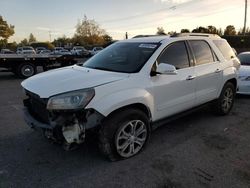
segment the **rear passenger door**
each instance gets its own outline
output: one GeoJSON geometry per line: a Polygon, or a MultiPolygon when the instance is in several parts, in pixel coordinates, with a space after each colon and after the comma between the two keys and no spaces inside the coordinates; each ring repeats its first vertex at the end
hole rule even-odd
{"type": "Polygon", "coordinates": [[[220,87],[222,80],[222,72],[221,65],[218,59],[210,46],[207,41],[203,40],[189,40],[188,42],[190,46],[192,52],[193,52],[195,64],[195,72],[196,80],[195,78],[196,90],[196,99],[195,104],[197,105],[202,104],[211,100],[215,99],[217,96],[219,87],[220,87]]]}

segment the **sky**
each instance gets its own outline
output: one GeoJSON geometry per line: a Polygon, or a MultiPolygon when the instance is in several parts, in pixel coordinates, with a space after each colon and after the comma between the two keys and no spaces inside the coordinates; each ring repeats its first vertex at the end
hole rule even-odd
{"type": "MultiPolygon", "coordinates": [[[[141,34],[155,34],[158,27],[163,27],[166,32],[175,31],[179,32],[184,28],[191,30],[199,26],[205,26],[212,25],[224,29],[228,25],[234,25],[237,31],[244,26],[244,6],[245,0],[39,0],[0,0],[0,15],[10,24],[15,25],[15,34],[9,40],[19,42],[23,39],[28,37],[30,33],[34,34],[38,41],[49,41],[51,35],[51,40],[62,36],[73,37],[76,24],[86,15],[89,19],[93,19],[110,35],[115,39],[120,40],[124,38],[127,31],[129,38],[141,34]]],[[[249,21],[246,26],[249,26],[250,18],[249,13],[246,19],[249,21]]]]}

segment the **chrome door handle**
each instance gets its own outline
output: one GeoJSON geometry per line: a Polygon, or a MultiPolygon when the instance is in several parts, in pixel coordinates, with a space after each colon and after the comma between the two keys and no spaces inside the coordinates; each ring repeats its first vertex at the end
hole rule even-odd
{"type": "Polygon", "coordinates": [[[196,76],[189,75],[186,79],[187,80],[191,80],[195,79],[196,76]]]}
{"type": "Polygon", "coordinates": [[[220,69],[216,69],[215,72],[216,73],[220,73],[222,71],[220,69]]]}

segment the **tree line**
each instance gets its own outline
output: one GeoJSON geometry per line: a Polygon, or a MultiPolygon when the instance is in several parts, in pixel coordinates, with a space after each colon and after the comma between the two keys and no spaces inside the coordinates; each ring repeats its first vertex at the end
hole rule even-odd
{"type": "MultiPolygon", "coordinates": [[[[243,34],[243,28],[242,28],[237,32],[234,26],[232,25],[228,25],[224,30],[221,28],[218,29],[214,26],[210,25],[206,27],[201,26],[197,27],[196,28],[192,30],[186,29],[182,29],[181,28],[180,33],[201,33],[216,34],[220,36],[234,36],[238,35],[242,36],[243,34]]],[[[170,34],[170,35],[178,33],[175,31],[165,32],[164,28],[162,27],[157,27],[157,31],[156,34],[159,35],[165,35],[170,34]]],[[[245,33],[245,35],[250,35],[250,28],[246,28],[245,33]]]]}
{"type": "MultiPolygon", "coordinates": [[[[12,42],[14,43],[8,43],[9,37],[13,36],[15,32],[14,29],[15,29],[14,25],[8,24],[6,20],[5,21],[1,15],[0,18],[0,48],[9,48],[15,50],[17,46],[22,46],[31,45],[34,47],[43,46],[51,49],[55,46],[68,46],[70,47],[76,45],[87,46],[105,46],[109,44],[113,41],[112,37],[102,28],[100,26],[94,19],[88,19],[86,14],[83,19],[78,21],[76,25],[76,30],[73,37],[68,37],[64,36],[54,39],[53,42],[38,42],[35,36],[31,32],[28,37],[20,41],[20,43],[12,42]]],[[[192,30],[186,29],[185,28],[180,30],[181,33],[205,33],[216,34],[230,40],[234,41],[233,44],[237,44],[239,46],[244,43],[245,46],[250,47],[250,29],[246,27],[245,38],[240,37],[243,35],[243,29],[239,29],[238,33],[233,25],[228,25],[224,30],[220,28],[216,28],[215,26],[210,25],[206,27],[201,26],[197,27],[192,30]]],[[[176,31],[165,32],[164,27],[158,27],[156,33],[157,35],[176,34],[176,31]]]]}
{"type": "Polygon", "coordinates": [[[70,47],[75,45],[88,46],[103,46],[107,45],[113,41],[112,37],[108,35],[106,31],[100,27],[98,23],[93,19],[88,19],[86,15],[82,20],[79,20],[76,26],[76,30],[74,36],[72,37],[67,37],[64,35],[53,40],[53,42],[38,42],[35,36],[31,33],[30,34],[27,38],[25,38],[18,43],[14,42],[12,43],[8,43],[8,41],[9,37],[13,36],[15,32],[14,31],[14,26],[9,24],[4,20],[2,16],[0,16],[0,49],[3,48],[7,48],[14,49],[19,46],[25,46],[30,45],[34,47],[41,46],[51,49],[55,46],[61,46],[63,47],[68,45],[70,47]]]}

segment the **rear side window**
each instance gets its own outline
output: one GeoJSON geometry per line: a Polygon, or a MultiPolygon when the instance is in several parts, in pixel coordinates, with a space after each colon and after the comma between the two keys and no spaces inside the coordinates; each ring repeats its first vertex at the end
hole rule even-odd
{"type": "Polygon", "coordinates": [[[185,43],[184,41],[179,41],[181,42],[176,42],[167,47],[163,53],[162,53],[158,59],[157,58],[158,63],[163,63],[170,64],[176,67],[176,69],[180,69],[189,67],[189,59],[185,43]]]}
{"type": "Polygon", "coordinates": [[[226,40],[213,40],[214,43],[220,51],[226,60],[229,60],[235,57],[236,56],[232,49],[226,40]]]}
{"type": "Polygon", "coordinates": [[[196,61],[196,65],[200,65],[209,63],[214,62],[214,59],[213,54],[210,47],[207,42],[203,41],[195,40],[191,41],[193,40],[189,41],[190,46],[192,50],[196,61]]]}

